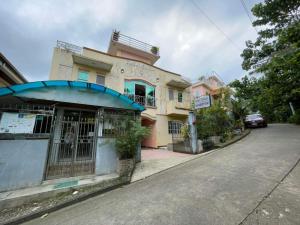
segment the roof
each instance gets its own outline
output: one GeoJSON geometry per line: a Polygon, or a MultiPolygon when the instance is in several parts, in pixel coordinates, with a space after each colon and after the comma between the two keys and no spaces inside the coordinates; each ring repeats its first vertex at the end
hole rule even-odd
{"type": "Polygon", "coordinates": [[[105,87],[105,86],[92,83],[82,82],[78,81],[58,80],[49,80],[47,81],[43,81],[29,82],[24,84],[20,84],[14,85],[8,87],[0,88],[0,96],[11,95],[16,95],[17,93],[21,93],[30,90],[34,89],[33,90],[46,88],[53,87],[65,87],[74,88],[87,89],[95,91],[104,94],[102,93],[107,94],[122,101],[124,104],[129,105],[135,110],[142,111],[146,110],[143,106],[133,101],[126,96],[112,89],[105,87]]]}
{"type": "Polygon", "coordinates": [[[13,71],[14,73],[19,79],[25,83],[28,82],[25,78],[14,66],[0,51],[0,59],[4,61],[13,71]]]}

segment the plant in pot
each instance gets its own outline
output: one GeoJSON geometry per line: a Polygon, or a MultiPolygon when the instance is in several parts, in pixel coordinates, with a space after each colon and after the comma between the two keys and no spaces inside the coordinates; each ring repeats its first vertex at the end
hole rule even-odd
{"type": "Polygon", "coordinates": [[[159,50],[159,48],[155,46],[152,46],[151,51],[153,54],[157,55],[159,50]]]}
{"type": "Polygon", "coordinates": [[[146,127],[141,126],[141,124],[139,120],[135,121],[134,120],[130,120],[125,122],[126,124],[126,129],[124,133],[119,135],[116,139],[116,146],[117,152],[119,157],[118,172],[121,176],[125,176],[129,175],[132,171],[134,167],[135,163],[135,158],[138,146],[143,138],[144,138],[150,134],[150,129],[146,127]]]}

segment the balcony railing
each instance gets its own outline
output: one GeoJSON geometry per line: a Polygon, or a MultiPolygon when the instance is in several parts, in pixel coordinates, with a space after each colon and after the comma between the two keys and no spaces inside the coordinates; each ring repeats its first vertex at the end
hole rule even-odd
{"type": "Polygon", "coordinates": [[[57,40],[57,48],[63,49],[77,54],[82,54],[82,47],[69,43],[57,40]]]}
{"type": "Polygon", "coordinates": [[[143,42],[128,36],[121,34],[120,32],[114,31],[112,35],[112,41],[118,42],[131,47],[136,48],[140,50],[144,51],[148,53],[155,54],[153,55],[159,56],[159,48],[143,42]]]}
{"type": "Polygon", "coordinates": [[[137,103],[146,107],[156,107],[156,105],[155,98],[150,96],[142,96],[129,94],[125,94],[128,98],[136,102],[137,103]]]}

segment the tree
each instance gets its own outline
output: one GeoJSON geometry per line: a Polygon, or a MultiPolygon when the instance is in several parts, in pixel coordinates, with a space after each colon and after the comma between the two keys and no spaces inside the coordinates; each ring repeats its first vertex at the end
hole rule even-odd
{"type": "Polygon", "coordinates": [[[235,81],[230,85],[240,90],[237,91],[241,98],[250,99],[253,107],[257,107],[261,111],[268,115],[271,120],[278,121],[286,121],[288,117],[291,113],[289,109],[289,102],[292,102],[296,107],[300,107],[300,20],[300,0],[265,0],[265,2],[256,4],[252,9],[253,14],[257,19],[253,22],[253,26],[259,26],[264,28],[258,33],[258,37],[255,42],[249,41],[246,42],[246,48],[241,55],[243,58],[242,68],[252,73],[259,73],[263,75],[261,78],[257,79],[256,83],[250,81],[245,78],[240,82],[235,81]]]}

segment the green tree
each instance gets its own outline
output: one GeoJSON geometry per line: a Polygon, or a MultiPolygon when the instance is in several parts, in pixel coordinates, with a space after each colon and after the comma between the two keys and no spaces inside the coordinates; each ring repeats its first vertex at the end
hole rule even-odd
{"type": "Polygon", "coordinates": [[[291,113],[289,109],[289,102],[293,103],[295,107],[300,107],[300,26],[300,0],[266,0],[262,3],[256,4],[252,9],[253,14],[257,19],[253,22],[253,26],[262,27],[255,42],[249,41],[246,42],[246,48],[241,55],[243,59],[242,67],[251,74],[256,73],[262,74],[262,77],[253,82],[249,82],[248,78],[244,78],[241,82],[235,81],[230,85],[238,90],[237,93],[239,98],[246,99],[252,104],[251,108],[256,108],[268,116],[270,120],[279,121],[286,121],[291,113]]]}

